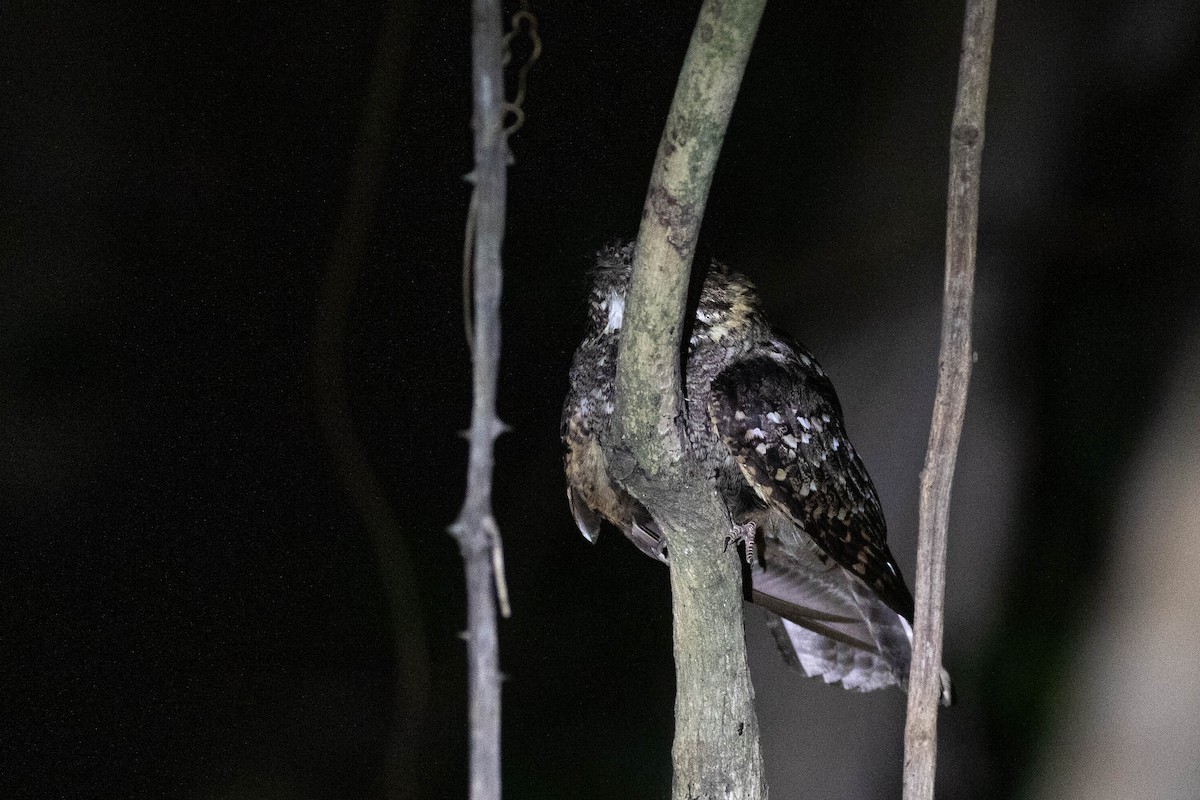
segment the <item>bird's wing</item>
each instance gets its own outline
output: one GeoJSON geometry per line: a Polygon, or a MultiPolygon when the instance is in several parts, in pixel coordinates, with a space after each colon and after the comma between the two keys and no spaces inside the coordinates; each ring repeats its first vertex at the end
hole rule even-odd
{"type": "Polygon", "coordinates": [[[820,677],[827,683],[841,683],[845,688],[861,691],[869,691],[899,684],[896,673],[883,657],[873,651],[847,645],[768,611],[767,624],[786,663],[810,677],[820,677]]]}
{"type": "Polygon", "coordinates": [[[566,413],[563,424],[564,460],[569,505],[579,530],[588,541],[595,543],[599,537],[602,519],[606,519],[621,530],[638,549],[652,558],[667,563],[666,541],[658,527],[643,505],[609,480],[604,450],[580,413],[576,411],[566,413]]]}
{"type": "Polygon", "coordinates": [[[905,684],[912,649],[901,617],[868,588],[817,548],[814,542],[777,511],[769,510],[754,515],[757,524],[755,548],[749,570],[752,601],[783,618],[772,628],[785,660],[797,666],[810,676],[821,676],[827,683],[841,682],[847,689],[870,690],[885,686],[905,684]]]}
{"type": "Polygon", "coordinates": [[[831,383],[809,355],[801,351],[792,358],[756,357],[735,362],[719,374],[712,383],[709,412],[714,429],[736,461],[743,476],[766,506],[780,513],[813,541],[819,550],[872,590],[888,607],[911,621],[914,603],[886,543],[886,525],[873,484],[845,434],[839,405],[831,383]]]}

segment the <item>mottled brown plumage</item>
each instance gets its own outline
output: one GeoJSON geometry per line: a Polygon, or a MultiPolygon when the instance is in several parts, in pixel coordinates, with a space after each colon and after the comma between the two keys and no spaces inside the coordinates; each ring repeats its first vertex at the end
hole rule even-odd
{"type": "MultiPolygon", "coordinates": [[[[830,380],[809,352],[771,329],[761,312],[754,288],[745,277],[716,263],[707,275],[692,325],[684,378],[686,452],[709,472],[739,532],[749,531],[748,597],[775,614],[773,630],[789,658],[809,674],[859,690],[906,684],[910,657],[913,601],[886,543],[886,523],[870,478],[846,435],[841,408],[830,380]]],[[[603,519],[613,524],[647,555],[666,562],[667,545],[648,511],[611,480],[606,453],[611,446],[616,362],[633,245],[617,245],[600,252],[589,299],[587,331],[574,359],[562,420],[569,499],[579,529],[595,542],[603,519]]]]}

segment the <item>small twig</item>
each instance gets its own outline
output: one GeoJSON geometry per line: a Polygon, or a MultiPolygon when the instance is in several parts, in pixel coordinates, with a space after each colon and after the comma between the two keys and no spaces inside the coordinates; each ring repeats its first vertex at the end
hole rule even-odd
{"type": "Polygon", "coordinates": [[[630,463],[617,466],[624,486],[648,508],[670,543],[677,693],[673,767],[674,799],[761,800],[767,792],[745,650],[740,571],[735,550],[724,554],[722,544],[731,524],[711,480],[688,465],[677,421],[682,417],[680,350],[689,274],[713,173],[764,5],[766,0],[706,0],[696,24],[660,144],[643,212],[624,317],[617,372],[616,421],[630,463]]]}
{"type": "MultiPolygon", "coordinates": [[[[523,33],[530,39],[532,49],[528,57],[518,70],[516,95],[513,100],[504,103],[504,111],[506,118],[510,113],[516,119],[504,129],[505,137],[511,137],[524,124],[525,114],[522,107],[526,96],[528,73],[540,57],[542,49],[537,18],[528,7],[528,0],[521,0],[522,9],[512,16],[512,29],[503,38],[502,67],[507,66],[511,58],[510,42],[523,33]]],[[[469,350],[473,350],[474,343],[472,297],[472,270],[475,236],[476,191],[472,190],[465,227],[462,268],[463,317],[465,335],[469,350]]],[[[506,594],[500,591],[503,616],[508,617],[506,594]]],[[[502,570],[497,571],[497,580],[502,582],[502,570]]],[[[465,177],[474,184],[474,174],[465,177]]]]}
{"type": "Polygon", "coordinates": [[[494,590],[503,585],[498,554],[499,534],[492,512],[491,499],[495,439],[505,429],[496,414],[496,389],[500,344],[499,309],[502,285],[501,252],[505,224],[508,153],[504,128],[503,37],[500,0],[472,0],[472,64],[474,149],[473,246],[474,319],[473,368],[473,405],[470,431],[466,500],[458,518],[451,528],[463,555],[467,594],[467,618],[470,766],[470,800],[499,800],[501,795],[500,742],[500,684],[494,590]]]}
{"type": "Polygon", "coordinates": [[[507,584],[504,559],[503,545],[499,529],[493,518],[488,518],[488,533],[491,544],[491,559],[493,580],[495,581],[496,594],[500,615],[506,619],[511,617],[511,609],[507,584]]]}
{"type": "MultiPolygon", "coordinates": [[[[472,287],[472,273],[476,230],[475,225],[476,201],[476,192],[473,187],[469,200],[464,233],[464,241],[462,253],[462,284],[463,324],[464,334],[468,348],[468,352],[473,354],[474,342],[472,287]]],[[[474,175],[468,175],[465,179],[473,183],[474,175]]]]}
{"type": "Polygon", "coordinates": [[[943,318],[938,380],[925,465],[921,478],[919,535],[916,580],[914,643],[905,735],[904,800],[932,800],[936,762],[936,723],[941,684],[944,586],[950,494],[967,397],[971,366],[971,312],[976,254],[980,182],[987,90],[997,0],[967,0],[956,102],[951,135],[943,318]]]}

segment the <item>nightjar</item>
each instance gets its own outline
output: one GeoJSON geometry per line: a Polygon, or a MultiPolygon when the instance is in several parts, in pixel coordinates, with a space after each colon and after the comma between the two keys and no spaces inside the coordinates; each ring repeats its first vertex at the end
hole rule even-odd
{"type": "MultiPolygon", "coordinates": [[[[787,661],[807,673],[861,692],[894,685],[906,689],[911,656],[913,600],[886,542],[886,525],[874,485],[846,433],[841,407],[830,379],[808,351],[772,328],[765,320],[753,285],[742,275],[714,262],[706,277],[691,327],[684,377],[686,457],[696,459],[710,475],[747,547],[746,598],[768,610],[772,629],[787,661]]],[[[586,333],[574,356],[562,422],[569,504],[581,533],[596,542],[603,520],[612,524],[649,557],[667,562],[667,543],[647,510],[610,478],[607,458],[615,438],[612,425],[617,355],[634,245],[611,245],[600,252],[592,278],[586,333]]],[[[942,670],[943,703],[950,701],[949,677],[942,670]]]]}

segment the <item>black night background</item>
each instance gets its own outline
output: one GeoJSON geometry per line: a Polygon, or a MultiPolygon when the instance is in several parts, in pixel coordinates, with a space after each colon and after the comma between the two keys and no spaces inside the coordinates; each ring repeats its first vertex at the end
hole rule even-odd
{"type": "MultiPolygon", "coordinates": [[[[3,14],[0,320],[0,601],[4,609],[0,791],[5,797],[382,798],[396,669],[393,627],[373,546],[333,467],[311,370],[320,286],[342,208],[382,13],[377,3],[46,4],[12,3],[3,14]]],[[[1115,609],[1139,607],[1120,589],[1126,554],[1149,551],[1138,522],[1200,497],[1200,483],[1154,481],[1156,453],[1185,451],[1168,473],[1179,480],[1200,457],[1195,435],[1200,213],[1200,10],[1188,1],[1005,2],[999,7],[984,158],[974,372],[952,512],[945,661],[956,679],[960,704],[940,716],[939,798],[1053,797],[1089,718],[1075,695],[1115,609]]],[[[574,528],[565,499],[557,425],[571,352],[581,332],[588,259],[607,240],[634,236],[656,146],[699,2],[533,3],[545,51],[530,74],[525,125],[512,139],[499,413],[514,429],[498,441],[495,505],[503,533],[514,616],[500,625],[507,797],[659,798],[668,792],[674,687],[667,573],[612,531],[590,547],[574,528]]],[[[700,247],[758,282],[771,318],[817,353],[838,387],[851,433],[881,492],[893,549],[912,584],[918,485],[936,373],[948,143],[963,5],[937,2],[769,3],[717,172],[700,247]]],[[[470,395],[461,303],[461,254],[470,167],[469,18],[465,4],[415,4],[394,139],[347,320],[345,375],[354,430],[396,516],[415,582],[403,629],[424,631],[431,702],[410,750],[406,798],[466,797],[466,718],[462,563],[447,530],[462,501],[470,395]]],[[[905,699],[897,691],[858,695],[808,679],[782,666],[754,608],[746,620],[769,780],[777,798],[897,797],[905,699]]],[[[1157,700],[1179,709],[1200,706],[1196,680],[1157,700]]],[[[1174,741],[1186,756],[1200,735],[1195,718],[1174,741]]],[[[1200,539],[1200,510],[1189,527],[1155,526],[1200,539]]]]}

